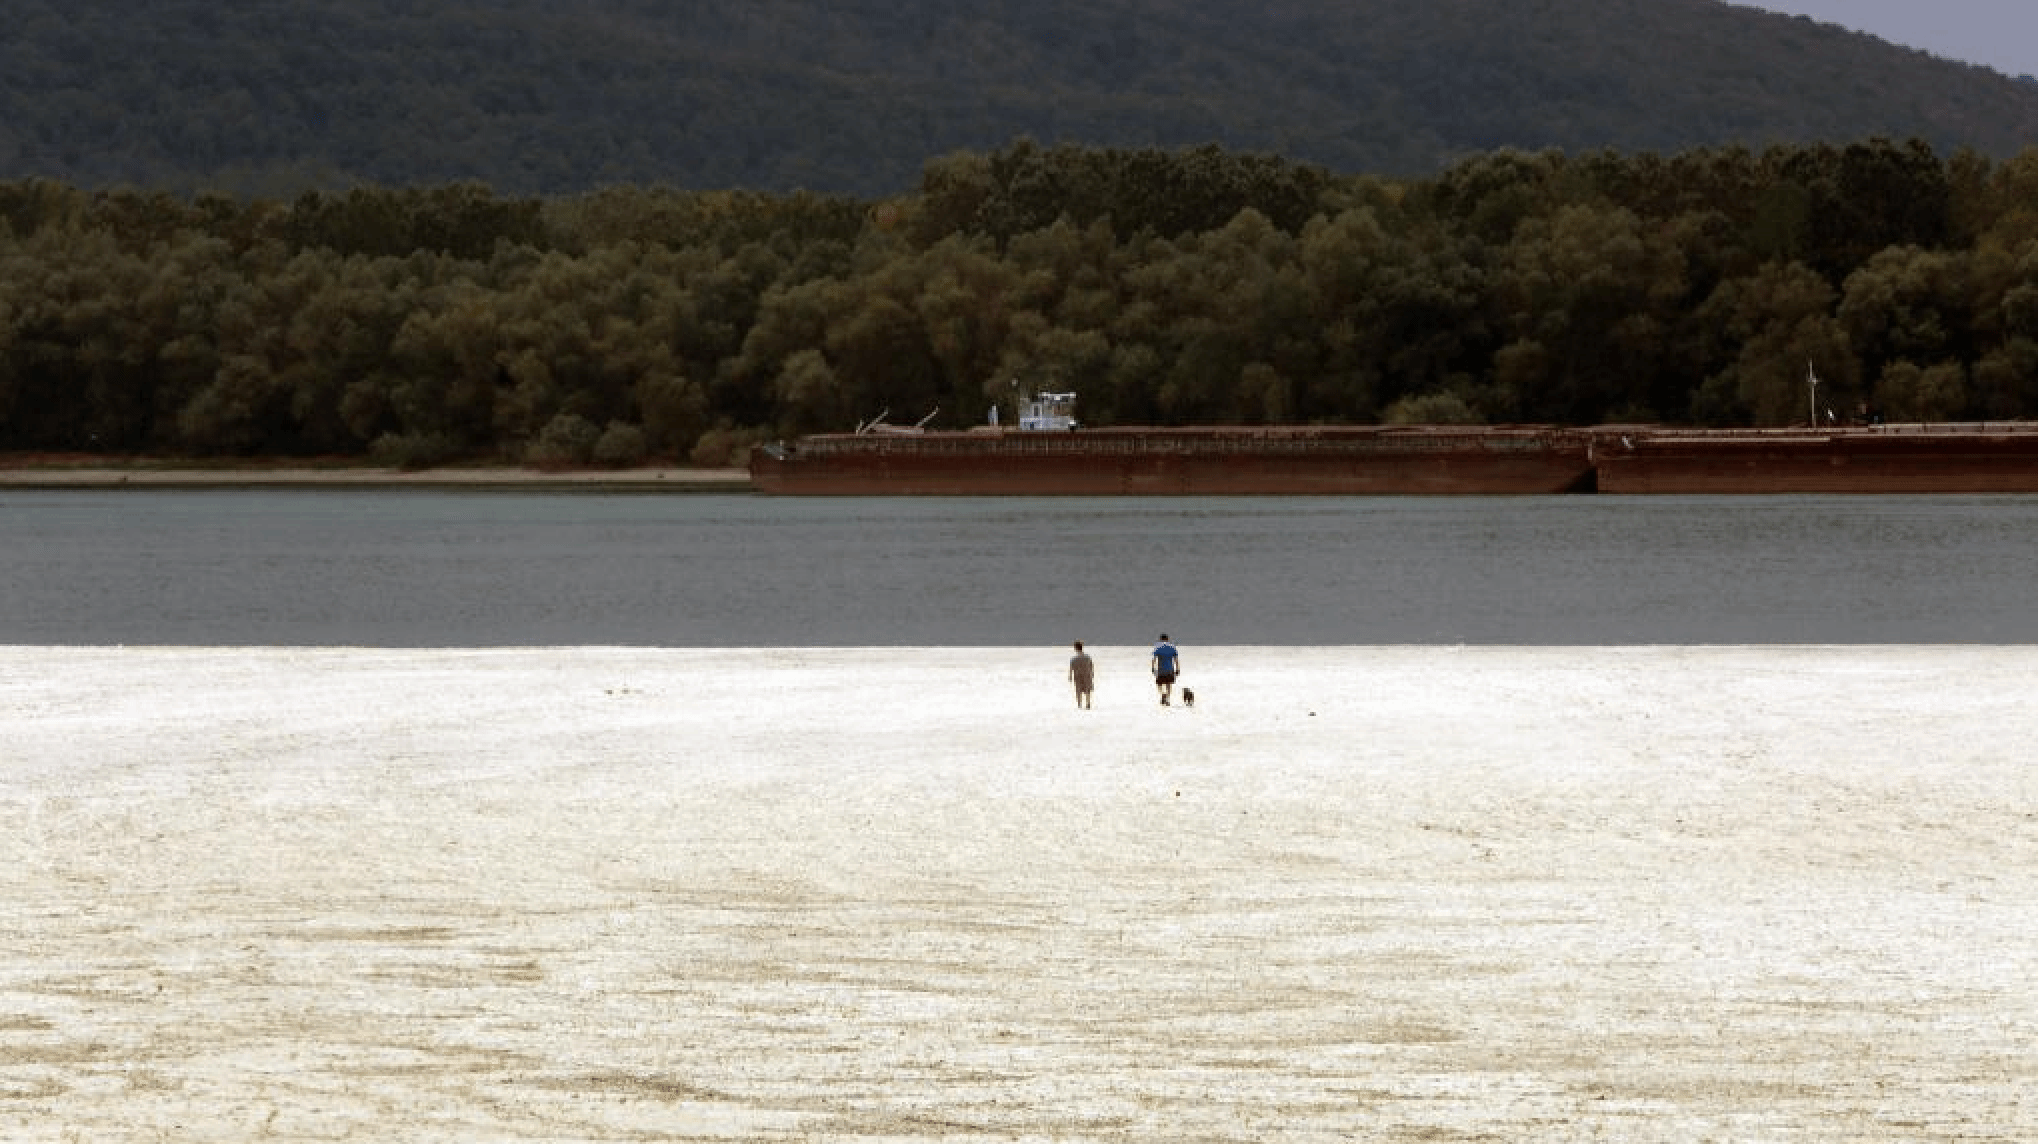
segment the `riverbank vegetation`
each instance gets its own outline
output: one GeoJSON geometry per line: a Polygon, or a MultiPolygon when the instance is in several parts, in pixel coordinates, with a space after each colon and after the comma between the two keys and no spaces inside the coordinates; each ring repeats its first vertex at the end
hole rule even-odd
{"type": "Polygon", "coordinates": [[[1879,140],[1854,144],[1629,155],[1491,152],[1421,180],[1335,176],[1320,167],[1209,148],[1180,151],[1014,146],[930,162],[915,193],[890,199],[625,187],[566,197],[508,197],[473,184],[306,194],[291,201],[82,189],[40,180],[0,184],[0,450],[195,456],[360,456],[412,466],[475,458],[541,463],[729,462],[762,437],[847,428],[880,412],[941,427],[982,423],[991,405],[1033,388],[1075,389],[1087,424],[1425,421],[1778,425],[1807,416],[1806,368],[1817,369],[1819,402],[1843,419],[1864,403],[1895,419],[2038,417],[2038,151],[2005,161],[1879,140]]]}

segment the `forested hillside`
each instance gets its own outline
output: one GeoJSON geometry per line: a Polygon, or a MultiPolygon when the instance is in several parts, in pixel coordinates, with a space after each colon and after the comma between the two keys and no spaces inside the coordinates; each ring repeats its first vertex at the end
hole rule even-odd
{"type": "Polygon", "coordinates": [[[563,194],[619,183],[886,196],[910,190],[930,157],[1003,148],[1018,139],[1125,147],[1214,145],[1287,157],[1347,174],[1423,175],[1499,147],[1670,152],[1701,146],[1913,137],[2004,158],[2038,138],[2038,87],[1826,26],[1708,0],[1263,0],[980,0],[966,5],[915,0],[493,0],[485,4],[440,0],[8,0],[0,42],[0,178],[42,177],[89,188],[118,186],[286,197],[301,190],[479,181],[507,194],[563,194]]]}
{"type": "Polygon", "coordinates": [[[475,185],[304,195],[287,201],[82,190],[41,180],[0,184],[0,450],[182,455],[338,455],[417,465],[467,458],[566,464],[676,459],[723,464],[760,437],[849,426],[880,411],[970,425],[1019,388],[1076,389],[1087,423],[1658,420],[1769,425],[1802,417],[1807,362],[1837,409],[1872,401],[1893,419],[2038,417],[2038,150],[2001,164],[1968,152],[1942,158],[1921,143],[1866,142],[1842,147],[1711,148],[1671,156],[1494,152],[1422,180],[1385,180],[1223,151],[1014,147],[932,163],[917,193],[885,199],[629,188],[550,198],[503,197],[475,185]]]}

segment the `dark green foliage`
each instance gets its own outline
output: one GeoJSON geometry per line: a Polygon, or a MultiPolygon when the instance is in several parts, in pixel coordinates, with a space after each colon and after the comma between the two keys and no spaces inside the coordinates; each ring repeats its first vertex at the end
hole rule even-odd
{"type": "Polygon", "coordinates": [[[740,462],[748,445],[777,434],[845,430],[884,411],[895,424],[974,425],[1032,388],[1076,389],[1087,424],[1456,421],[1783,423],[1808,417],[1807,367],[1820,375],[1819,401],[1842,417],[1869,403],[1892,417],[1997,419],[2038,415],[2038,150],[2004,163],[1871,139],[1861,144],[1634,156],[1501,152],[1466,160],[1432,179],[1394,182],[1203,148],[1178,151],[1016,147],[932,163],[920,193],[884,200],[626,188],[561,199],[513,199],[470,185],[276,201],[85,191],[37,180],[0,188],[0,450],[182,455],[355,456],[407,467],[480,459],[550,465],[740,462]]]}
{"type": "MultiPolygon", "coordinates": [[[[918,0],[493,0],[485,5],[374,0],[9,0],[0,28],[0,180],[42,176],[92,188],[126,185],[288,199],[306,190],[482,183],[509,194],[563,194],[628,183],[889,196],[910,187],[927,156],[1000,147],[1019,137],[1125,149],[1203,147],[1282,154],[1336,172],[1426,176],[1459,159],[1504,148],[1670,152],[1740,142],[1757,147],[1888,134],[2004,157],[2038,136],[2038,87],[1831,27],[1711,0],[1432,0],[1277,0],[1245,6],[1228,0],[987,0],[945,5],[918,0]]],[[[1181,191],[1136,210],[1161,231],[1197,224],[1166,216],[1209,209],[1193,175],[1181,191]]],[[[350,237],[363,219],[343,197],[315,220],[338,244],[397,236],[410,221],[350,237]]],[[[1042,199],[1015,195],[1012,234],[1041,224],[1042,199]]],[[[456,224],[422,242],[451,253],[472,238],[456,224]]],[[[1262,198],[1261,213],[1286,226],[1279,204],[1262,198]]],[[[1074,218],[1098,207],[1069,200],[1074,218]]]]}
{"type": "Polygon", "coordinates": [[[326,196],[314,191],[302,194],[275,224],[276,233],[294,245],[327,249],[340,254],[402,256],[421,251],[472,259],[486,258],[500,241],[518,245],[534,243],[541,235],[540,202],[497,199],[488,188],[470,183],[452,186],[388,191],[354,190],[344,195],[326,196]]]}
{"type": "Polygon", "coordinates": [[[1295,231],[1316,212],[1332,180],[1323,169],[1270,157],[1228,154],[1211,145],[1189,151],[1089,149],[1065,145],[1046,149],[1024,140],[992,156],[954,155],[928,165],[923,177],[917,233],[925,239],[960,231],[989,236],[1001,243],[1067,218],[1081,228],[1103,220],[1121,238],[1143,233],[1170,237],[1219,228],[1249,206],[1283,229],[1295,231]]]}
{"type": "Polygon", "coordinates": [[[561,413],[547,423],[537,440],[526,448],[522,460],[529,464],[544,467],[584,465],[593,460],[596,448],[603,438],[601,430],[587,419],[576,414],[561,413]]]}
{"type": "Polygon", "coordinates": [[[458,459],[461,455],[461,450],[457,443],[446,437],[429,434],[402,434],[390,433],[377,438],[371,445],[368,457],[377,464],[409,470],[427,469],[458,459]]]}

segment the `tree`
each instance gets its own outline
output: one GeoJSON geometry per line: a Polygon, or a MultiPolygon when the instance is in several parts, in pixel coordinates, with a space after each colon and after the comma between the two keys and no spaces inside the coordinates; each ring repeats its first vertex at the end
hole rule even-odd
{"type": "Polygon", "coordinates": [[[1382,421],[1387,424],[1445,424],[1462,425],[1481,424],[1485,420],[1457,394],[1438,393],[1399,399],[1383,414],[1382,421]]]}
{"type": "Polygon", "coordinates": [[[917,420],[940,406],[943,396],[941,376],[918,316],[901,300],[875,291],[863,294],[847,311],[834,316],[822,344],[840,392],[856,408],[868,407],[867,417],[883,409],[917,420]]]}
{"type": "Polygon", "coordinates": [[[1735,357],[1693,396],[1692,418],[1705,424],[1785,425],[1809,419],[1810,411],[1809,371],[1822,380],[1821,404],[1845,409],[1859,393],[1858,365],[1844,328],[1833,315],[1834,292],[1816,272],[1798,263],[1772,263],[1751,279],[1725,282],[1704,305],[1704,318],[1726,329],[1735,357]]]}
{"type": "Polygon", "coordinates": [[[1989,352],[1973,368],[1971,380],[1970,400],[1980,416],[1992,420],[2028,418],[2038,413],[2038,340],[2017,336],[1989,352]]]}
{"type": "Polygon", "coordinates": [[[1546,201],[1545,192],[1563,161],[1555,151],[1532,154],[1512,149],[1502,149],[1471,158],[1449,167],[1417,190],[1421,206],[1452,222],[1487,246],[1506,245],[1522,223],[1543,211],[1546,201]]]}
{"type": "Polygon", "coordinates": [[[1968,307],[1967,257],[1961,254],[1904,246],[1883,250],[1847,278],[1837,312],[1870,377],[1898,360],[1927,361],[1964,358],[1972,349],[1965,318],[1968,307]]]}
{"type": "Polygon", "coordinates": [[[526,463],[546,467],[556,467],[584,465],[593,460],[596,448],[602,442],[602,430],[581,415],[561,412],[548,422],[535,440],[524,449],[523,459],[526,463]]]}
{"type": "Polygon", "coordinates": [[[398,379],[391,389],[391,409],[403,435],[451,440],[465,447],[481,447],[493,441],[495,401],[499,385],[507,379],[501,363],[500,317],[490,295],[470,281],[446,284],[429,291],[395,335],[391,345],[392,372],[398,379]]]}
{"type": "Polygon", "coordinates": [[[1887,419],[1897,421],[1944,421],[1960,416],[1967,403],[1965,372],[1957,362],[1942,362],[1923,369],[1907,361],[1896,361],[1886,368],[1875,388],[1875,401],[1887,419]]]}
{"type": "Polygon", "coordinates": [[[951,238],[932,247],[917,260],[925,276],[911,305],[927,340],[927,350],[941,376],[943,391],[950,396],[957,420],[971,423],[984,419],[985,385],[994,381],[1000,351],[1009,338],[1014,275],[1009,265],[993,258],[982,247],[961,238],[951,238]]]}
{"type": "Polygon", "coordinates": [[[1497,325],[1509,331],[1517,342],[1539,347],[1537,354],[1516,356],[1510,366],[1510,383],[1519,414],[1529,420],[1586,423],[1600,420],[1634,390],[1634,380],[1655,373],[1674,308],[1683,301],[1685,286],[1682,253],[1624,208],[1580,204],[1561,207],[1552,216],[1525,221],[1505,251],[1492,283],[1497,325]]]}
{"type": "Polygon", "coordinates": [[[853,418],[832,368],[819,350],[809,349],[796,352],[787,358],[776,379],[774,389],[779,412],[778,421],[782,431],[791,434],[819,431],[843,431],[853,418]]]}
{"type": "Polygon", "coordinates": [[[1894,246],[1939,247],[1950,231],[1951,194],[1946,169],[1926,143],[1914,139],[1902,144],[1877,139],[1839,149],[1827,146],[1799,148],[1779,154],[1780,174],[1805,189],[1809,196],[1803,258],[1836,283],[1880,250],[1894,246]]]}
{"type": "Polygon", "coordinates": [[[640,376],[635,387],[635,402],[641,414],[646,452],[681,457],[688,455],[708,426],[708,403],[704,390],[689,379],[669,373],[653,371],[640,376]]]}
{"type": "Polygon", "coordinates": [[[283,432],[290,394],[265,361],[244,353],[228,356],[215,376],[180,412],[177,423],[177,441],[185,450],[200,453],[252,454],[264,451],[263,445],[283,432]]]}

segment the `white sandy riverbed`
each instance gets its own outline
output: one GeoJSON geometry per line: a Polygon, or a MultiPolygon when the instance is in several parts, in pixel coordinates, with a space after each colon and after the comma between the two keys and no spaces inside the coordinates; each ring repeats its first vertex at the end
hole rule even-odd
{"type": "Polygon", "coordinates": [[[0,1137],[12,1141],[983,1140],[2004,1141],[2038,1137],[2038,648],[1272,649],[1187,647],[1195,710],[1156,706],[1140,648],[1101,649],[1096,709],[1073,708],[1060,649],[819,651],[0,649],[0,1137]]]}

